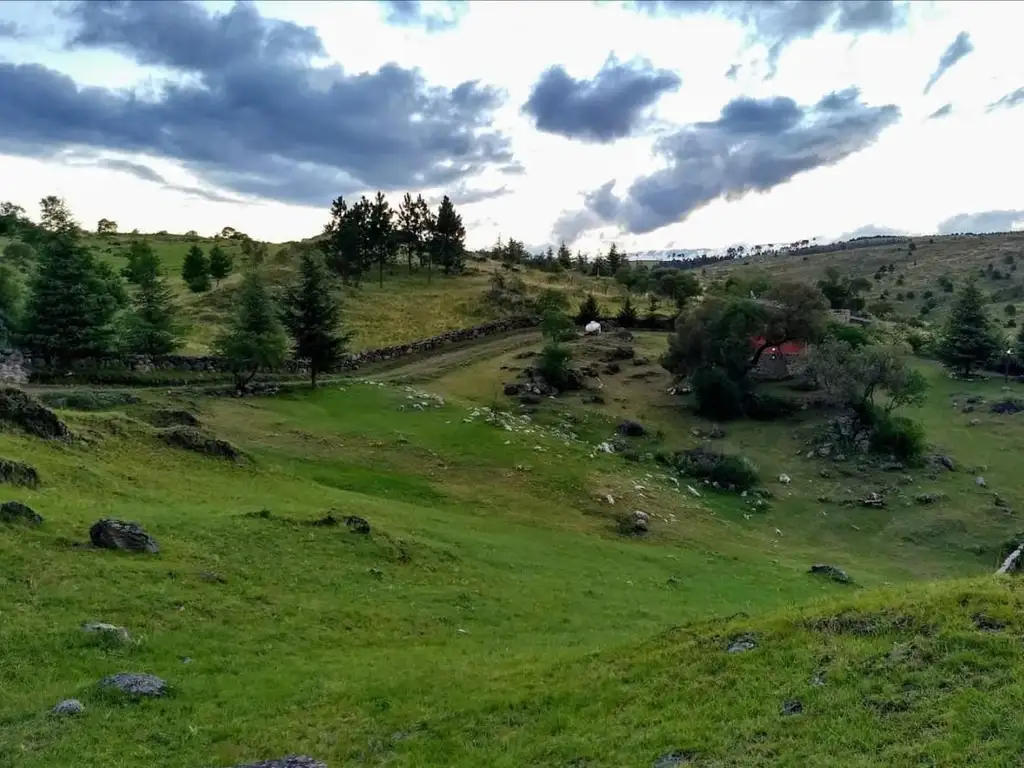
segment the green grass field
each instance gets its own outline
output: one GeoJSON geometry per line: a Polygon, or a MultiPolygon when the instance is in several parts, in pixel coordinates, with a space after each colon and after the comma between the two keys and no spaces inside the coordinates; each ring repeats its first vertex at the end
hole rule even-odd
{"type": "MultiPolygon", "coordinates": [[[[593,451],[626,415],[660,428],[662,447],[691,447],[696,420],[669,394],[657,366],[630,366],[604,381],[605,406],[586,406],[574,397],[550,401],[512,432],[487,423],[480,409],[501,399],[499,386],[540,339],[525,333],[374,371],[377,383],[349,381],[320,390],[260,399],[203,399],[182,390],[138,392],[143,402],[98,412],[60,411],[77,437],[72,443],[49,443],[11,431],[0,434],[0,456],[30,462],[43,477],[39,490],[7,487],[6,498],[26,502],[47,519],[39,529],[0,524],[0,766],[227,766],[294,753],[308,753],[334,766],[636,766],[693,764],[707,766],[1008,765],[1024,748],[1014,715],[1021,699],[1021,593],[1015,581],[993,578],[1001,543],[1017,530],[1016,519],[991,503],[993,491],[1017,507],[1024,494],[1017,463],[1022,431],[1014,417],[960,412],[966,394],[1003,398],[1002,381],[957,384],[924,362],[933,389],[919,413],[937,449],[955,456],[960,469],[931,478],[921,470],[883,511],[819,503],[817,496],[895,487],[898,475],[873,471],[845,476],[829,463],[795,456],[815,416],[792,424],[730,424],[723,446],[753,457],[774,497],[767,512],[750,513],[744,499],[701,487],[699,499],[651,465],[593,451]],[[208,431],[245,451],[239,465],[168,447],[148,421],[155,407],[189,408],[208,431]],[[129,555],[82,547],[92,523],[105,516],[139,521],[160,543],[160,555],[129,555]],[[98,679],[117,672],[149,672],[168,680],[172,696],[136,703],[97,689],[98,679]],[[614,517],[635,508],[651,514],[652,532],[642,540],[619,535],[614,517]],[[133,643],[99,642],[79,629],[88,620],[127,627],[133,643]],[[368,519],[370,536],[312,523],[329,512],[368,519]],[[806,573],[814,561],[842,566],[856,583],[835,585],[806,573]],[[73,696],[87,708],[73,719],[48,714],[53,704],[73,696]],[[946,500],[925,508],[911,499],[919,491],[942,491],[946,500]],[[728,654],[731,640],[750,633],[758,647],[728,654]],[[789,700],[800,700],[802,714],[781,714],[789,700]],[[446,397],[443,407],[419,394],[422,389],[446,397]],[[774,482],[780,471],[793,477],[789,487],[774,482]]],[[[653,358],[663,349],[664,336],[643,333],[637,350],[653,358]]]]}

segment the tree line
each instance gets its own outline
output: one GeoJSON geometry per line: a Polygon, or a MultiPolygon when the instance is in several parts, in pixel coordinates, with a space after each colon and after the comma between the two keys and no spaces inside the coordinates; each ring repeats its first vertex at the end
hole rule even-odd
{"type": "MultiPolygon", "coordinates": [[[[17,228],[19,236],[30,230],[34,247],[25,242],[11,243],[5,250],[5,262],[0,265],[0,335],[4,344],[13,344],[59,368],[68,369],[80,360],[120,354],[162,355],[172,353],[182,345],[182,324],[157,253],[144,241],[133,242],[126,267],[119,273],[95,257],[82,240],[82,232],[63,200],[53,197],[43,199],[41,224],[17,228]],[[14,259],[9,252],[14,244],[16,257],[25,247],[34,251],[14,259]]],[[[258,371],[278,369],[291,354],[308,362],[313,387],[319,375],[334,368],[343,357],[349,337],[341,329],[341,306],[332,289],[333,280],[321,254],[315,247],[302,248],[297,280],[276,300],[269,288],[263,262],[266,246],[254,243],[248,250],[244,274],[234,312],[213,345],[215,353],[226,359],[239,389],[243,389],[258,371]]],[[[213,266],[227,259],[216,254],[216,245],[204,270],[194,275],[227,276],[232,266],[213,266]]],[[[194,251],[186,263],[197,261],[194,251]]]]}

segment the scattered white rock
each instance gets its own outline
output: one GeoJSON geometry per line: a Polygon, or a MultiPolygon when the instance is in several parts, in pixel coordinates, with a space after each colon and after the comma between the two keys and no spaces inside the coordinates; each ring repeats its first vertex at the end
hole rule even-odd
{"type": "Polygon", "coordinates": [[[687,485],[687,488],[692,495],[698,498],[701,498],[701,493],[691,485],[687,485]]]}
{"type": "Polygon", "coordinates": [[[615,501],[614,497],[610,494],[606,494],[604,498],[606,502],[610,505],[614,505],[615,501]]]}
{"type": "Polygon", "coordinates": [[[114,638],[123,643],[131,643],[131,638],[130,634],[126,628],[103,622],[87,622],[82,625],[81,629],[84,633],[91,634],[98,634],[114,638]]]}
{"type": "Polygon", "coordinates": [[[71,716],[80,714],[84,711],[84,707],[81,702],[76,699],[68,699],[60,702],[53,707],[51,711],[54,715],[71,716]]]}
{"type": "Polygon", "coordinates": [[[975,481],[976,485],[980,487],[986,487],[987,485],[986,481],[985,481],[984,477],[980,476],[978,476],[975,481]]]}
{"type": "Polygon", "coordinates": [[[791,482],[791,478],[786,474],[784,473],[779,475],[778,482],[784,485],[789,485],[791,482]]]}

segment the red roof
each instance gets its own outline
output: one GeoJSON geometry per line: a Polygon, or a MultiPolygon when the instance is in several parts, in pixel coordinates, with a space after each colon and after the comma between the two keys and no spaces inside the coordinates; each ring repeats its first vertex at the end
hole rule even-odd
{"type": "MultiPolygon", "coordinates": [[[[764,352],[771,353],[781,351],[782,354],[788,356],[804,354],[808,346],[803,342],[797,341],[789,341],[777,346],[770,347],[764,352]]],[[[751,346],[755,348],[760,348],[765,342],[764,338],[751,338],[751,346]]]]}

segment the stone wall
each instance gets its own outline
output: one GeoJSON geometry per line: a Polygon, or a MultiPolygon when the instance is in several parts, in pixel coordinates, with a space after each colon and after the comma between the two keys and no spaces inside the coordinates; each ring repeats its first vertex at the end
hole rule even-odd
{"type": "MultiPolygon", "coordinates": [[[[494,321],[473,327],[455,330],[409,343],[362,351],[348,356],[339,367],[338,371],[351,371],[367,364],[397,359],[435,350],[448,345],[536,326],[536,318],[521,316],[494,321]]],[[[135,356],[88,359],[77,362],[72,368],[72,372],[104,371],[128,371],[142,373],[153,371],[225,374],[230,371],[224,358],[209,356],[165,355],[156,357],[135,356]]],[[[32,372],[50,371],[43,360],[29,360],[16,350],[0,351],[0,382],[14,384],[25,383],[32,372]]],[[[309,370],[304,361],[290,360],[276,373],[303,374],[309,370]]]]}

